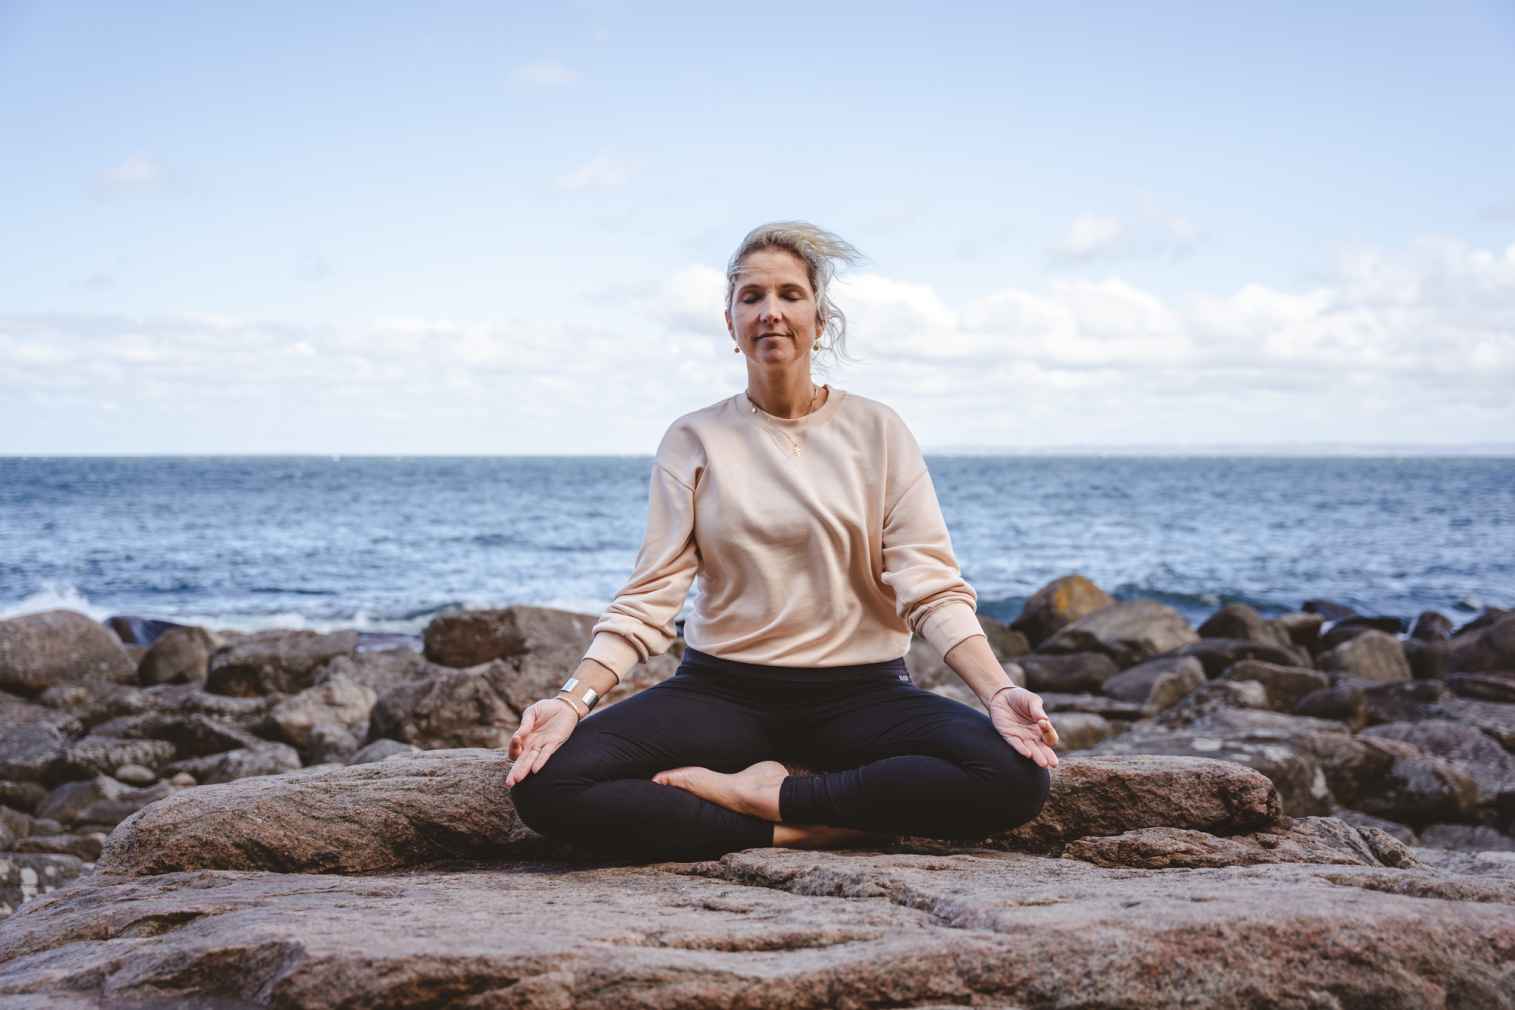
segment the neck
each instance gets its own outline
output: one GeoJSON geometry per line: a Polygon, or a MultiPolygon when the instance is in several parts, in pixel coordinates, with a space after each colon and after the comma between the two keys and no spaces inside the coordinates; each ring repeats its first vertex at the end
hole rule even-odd
{"type": "Polygon", "coordinates": [[[778,417],[791,419],[805,415],[821,405],[828,394],[819,388],[807,370],[773,374],[749,370],[749,383],[746,393],[764,412],[778,417]]]}

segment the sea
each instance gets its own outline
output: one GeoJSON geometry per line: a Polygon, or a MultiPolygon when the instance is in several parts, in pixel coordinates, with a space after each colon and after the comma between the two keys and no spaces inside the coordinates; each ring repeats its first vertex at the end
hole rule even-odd
{"type": "MultiPolygon", "coordinates": [[[[0,618],[63,606],[99,618],[126,615],[230,629],[333,628],[415,636],[434,615],[458,609],[533,604],[599,614],[627,580],[644,532],[651,457],[258,457],[0,457],[0,618]]],[[[1155,598],[1197,622],[1226,602],[1243,601],[1270,615],[1295,610],[1308,598],[1331,599],[1365,614],[1411,617],[1435,609],[1460,622],[1490,606],[1515,607],[1515,456],[1328,456],[932,455],[927,459],[963,574],[978,593],[980,613],[1010,621],[1034,590],[1062,574],[1083,573],[1118,598],[1155,598]]]]}

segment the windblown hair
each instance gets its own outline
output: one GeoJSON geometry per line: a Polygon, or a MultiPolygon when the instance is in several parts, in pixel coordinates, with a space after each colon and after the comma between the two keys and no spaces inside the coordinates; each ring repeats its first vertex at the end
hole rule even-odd
{"type": "Polygon", "coordinates": [[[836,361],[849,358],[846,352],[846,317],[841,308],[831,300],[829,288],[840,266],[857,264],[864,259],[859,250],[835,234],[804,221],[779,221],[761,225],[747,234],[729,260],[726,271],[728,285],[725,304],[729,307],[737,286],[737,277],[743,261],[749,254],[766,249],[780,249],[792,254],[805,264],[808,278],[815,297],[820,325],[821,354],[829,352],[836,361]]]}

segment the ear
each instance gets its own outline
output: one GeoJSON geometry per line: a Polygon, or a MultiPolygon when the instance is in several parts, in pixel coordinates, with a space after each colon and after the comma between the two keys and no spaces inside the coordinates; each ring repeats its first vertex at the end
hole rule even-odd
{"type": "Polygon", "coordinates": [[[736,337],[734,330],[734,325],[729,307],[723,311],[725,324],[729,334],[734,338],[736,337]]]}

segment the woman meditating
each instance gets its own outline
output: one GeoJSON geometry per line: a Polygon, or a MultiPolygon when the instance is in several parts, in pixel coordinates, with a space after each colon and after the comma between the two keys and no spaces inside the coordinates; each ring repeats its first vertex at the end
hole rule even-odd
{"type": "Polygon", "coordinates": [[[976,619],[976,592],[962,579],[930,476],[916,440],[896,412],[879,402],[811,381],[812,355],[845,350],[845,318],[827,293],[838,264],[857,260],[854,247],[811,224],[785,222],[761,226],[746,237],[728,263],[725,322],[749,375],[746,390],[675,420],[660,442],[652,472],[646,533],[630,579],[596,625],[585,657],[558,695],[529,705],[507,749],[513,763],[506,779],[521,819],[540,833],[637,859],[697,859],[756,846],[836,847],[908,835],[972,841],[1035,818],[1046,798],[1057,736],[1036,693],[1012,685],[976,619]],[[674,619],[696,577],[699,583],[684,629],[686,648],[675,676],[593,715],[591,709],[635,664],[668,650],[675,637],[674,619]],[[982,701],[988,714],[912,685],[903,659],[913,632],[926,638],[982,701]],[[813,773],[791,775],[778,756],[813,773]]]}

